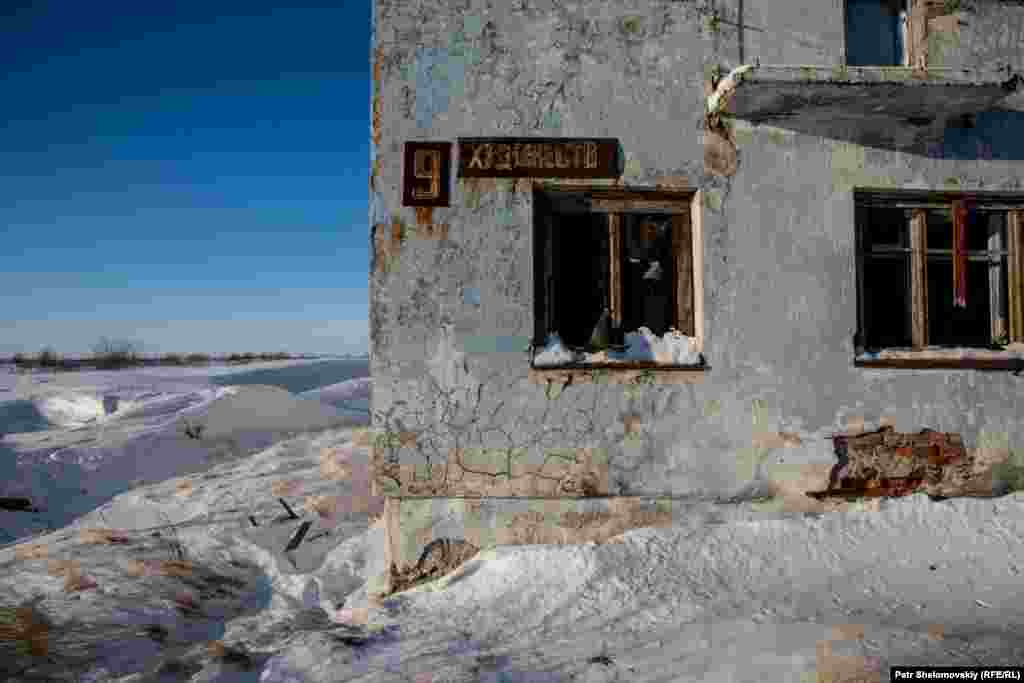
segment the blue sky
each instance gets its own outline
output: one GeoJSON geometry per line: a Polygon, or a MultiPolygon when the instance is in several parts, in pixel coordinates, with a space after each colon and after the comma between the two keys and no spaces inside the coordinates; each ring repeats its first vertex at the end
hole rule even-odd
{"type": "Polygon", "coordinates": [[[101,336],[139,341],[145,351],[274,351],[343,353],[367,351],[367,323],[370,1],[301,2],[178,0],[166,3],[5,0],[0,6],[0,354],[38,351],[47,344],[66,354],[89,352],[101,336]]]}

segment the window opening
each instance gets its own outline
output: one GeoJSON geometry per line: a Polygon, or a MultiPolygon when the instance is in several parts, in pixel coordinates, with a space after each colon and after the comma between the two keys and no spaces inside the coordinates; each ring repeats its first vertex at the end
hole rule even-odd
{"type": "Polygon", "coordinates": [[[869,205],[857,205],[859,301],[860,330],[858,346],[870,350],[907,347],[999,348],[1009,342],[1018,341],[1022,311],[1020,285],[1023,259],[1020,250],[1021,212],[955,202],[949,208],[898,206],[887,206],[877,200],[869,205]],[[954,215],[957,205],[964,209],[964,239],[957,245],[954,215]],[[955,274],[958,262],[963,270],[955,274]]]}
{"type": "Polygon", "coordinates": [[[702,365],[695,335],[693,254],[690,199],[652,199],[652,193],[637,192],[637,199],[622,199],[623,191],[616,192],[613,199],[602,199],[600,192],[539,192],[535,193],[535,346],[534,366],[548,366],[620,364],[693,365],[702,365]]]}
{"type": "Polygon", "coordinates": [[[846,60],[848,66],[896,66],[909,64],[908,33],[908,9],[905,3],[900,0],[846,0],[846,60]]]}

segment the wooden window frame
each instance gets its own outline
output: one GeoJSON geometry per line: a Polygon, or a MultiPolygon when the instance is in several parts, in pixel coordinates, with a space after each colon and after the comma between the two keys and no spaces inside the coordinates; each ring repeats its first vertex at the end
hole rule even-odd
{"type": "MultiPolygon", "coordinates": [[[[535,208],[546,203],[546,198],[563,194],[581,195],[587,203],[587,212],[609,214],[609,310],[612,326],[621,328],[624,310],[622,272],[621,268],[623,241],[622,216],[628,214],[666,214],[679,217],[672,225],[674,295],[673,300],[675,327],[695,339],[696,350],[703,355],[705,332],[704,324],[702,191],[696,190],[669,190],[649,188],[618,188],[601,186],[558,185],[539,183],[534,185],[534,196],[544,195],[544,200],[534,203],[535,208]],[[690,278],[680,278],[678,273],[689,271],[690,278]],[[684,239],[681,229],[689,233],[684,239]]],[[[536,383],[558,382],[562,383],[599,381],[594,377],[600,373],[608,383],[629,383],[651,381],[658,383],[687,383],[697,381],[709,367],[705,364],[698,366],[674,366],[651,362],[584,363],[559,366],[534,366],[531,353],[529,378],[536,383]]],[[[550,307],[546,307],[545,330],[553,328],[550,307]]],[[[539,297],[549,297],[549,292],[544,289],[534,293],[539,297]]],[[[548,258],[545,249],[535,252],[535,257],[548,258]]],[[[549,224],[540,229],[552,229],[549,224]]]]}
{"type": "Polygon", "coordinates": [[[857,299],[858,326],[855,366],[873,368],[1010,370],[1019,372],[1024,369],[1024,361],[1014,353],[1024,351],[1024,195],[994,192],[952,192],[857,190],[854,194],[855,215],[857,299]],[[928,299],[927,263],[929,254],[948,251],[928,249],[926,213],[929,209],[951,209],[954,200],[967,200],[977,209],[988,211],[1004,211],[1006,215],[1006,243],[998,249],[1007,255],[1007,350],[980,353],[975,357],[962,357],[957,351],[928,350],[928,299]],[[909,230],[910,262],[911,350],[883,357],[866,359],[862,357],[866,328],[865,312],[864,235],[866,227],[860,210],[870,207],[911,210],[909,230]]]}

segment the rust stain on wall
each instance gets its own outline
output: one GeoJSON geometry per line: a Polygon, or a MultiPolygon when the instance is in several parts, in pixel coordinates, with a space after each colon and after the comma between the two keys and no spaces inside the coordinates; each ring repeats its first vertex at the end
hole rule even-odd
{"type": "Polygon", "coordinates": [[[865,626],[861,624],[838,624],[832,626],[831,640],[836,641],[863,640],[865,636],[865,626]]]}
{"type": "MultiPolygon", "coordinates": [[[[704,145],[704,159],[705,173],[712,175],[727,177],[733,176],[737,171],[738,155],[735,140],[731,130],[720,114],[723,108],[718,106],[715,110],[706,112],[705,118],[703,139],[704,145]]],[[[732,83],[731,77],[723,80],[716,78],[704,81],[704,88],[706,93],[715,93],[723,83],[732,83]]],[[[723,96],[723,100],[727,100],[731,90],[727,90],[723,96]]]]}
{"type": "Polygon", "coordinates": [[[387,228],[386,224],[378,223],[373,226],[372,230],[373,240],[373,267],[376,273],[386,270],[387,264],[387,258],[389,254],[388,244],[386,240],[387,228]]]}
{"type": "Polygon", "coordinates": [[[372,70],[373,74],[373,94],[372,99],[371,134],[374,151],[370,175],[369,185],[371,196],[376,188],[376,181],[379,171],[380,146],[382,136],[381,127],[381,83],[380,79],[381,65],[383,58],[383,48],[376,48],[372,70]]]}
{"type": "Polygon", "coordinates": [[[753,447],[770,449],[788,447],[796,447],[801,445],[802,441],[798,434],[788,432],[761,432],[754,435],[753,442],[753,447]]]}
{"type": "Polygon", "coordinates": [[[398,249],[405,236],[405,225],[400,216],[396,216],[392,218],[391,229],[391,247],[394,249],[398,249]]]}
{"type": "Polygon", "coordinates": [[[822,640],[817,642],[816,653],[816,672],[818,681],[837,681],[865,683],[882,683],[881,661],[876,657],[856,655],[838,655],[833,653],[831,640],[822,640]]]}
{"type": "Polygon", "coordinates": [[[929,32],[946,32],[958,36],[960,32],[960,24],[957,16],[951,14],[938,16],[930,19],[928,23],[929,32]]]}
{"type": "Polygon", "coordinates": [[[432,232],[433,216],[433,207],[415,207],[416,222],[417,226],[428,228],[428,233],[432,232]]]}
{"type": "Polygon", "coordinates": [[[655,181],[656,189],[688,189],[692,187],[691,184],[686,176],[676,175],[668,175],[659,177],[655,181]]]}
{"type": "Polygon", "coordinates": [[[632,414],[623,416],[622,420],[626,434],[633,434],[638,432],[641,421],[641,417],[638,415],[632,414]]]}
{"type": "Polygon", "coordinates": [[[737,172],[738,158],[736,147],[724,125],[719,124],[713,127],[709,126],[704,134],[704,161],[706,173],[726,177],[732,176],[737,172]]]}
{"type": "Polygon", "coordinates": [[[464,205],[466,208],[475,209],[479,208],[480,190],[480,179],[470,178],[464,180],[460,180],[464,193],[464,205]]]}
{"type": "Polygon", "coordinates": [[[846,428],[848,436],[863,434],[866,430],[866,421],[863,415],[854,415],[856,416],[851,416],[846,419],[846,428]]]}
{"type": "Polygon", "coordinates": [[[383,48],[378,47],[375,52],[374,62],[372,67],[374,88],[372,120],[372,138],[375,148],[379,150],[381,139],[381,107],[380,103],[381,87],[381,65],[383,58],[383,48]]]}

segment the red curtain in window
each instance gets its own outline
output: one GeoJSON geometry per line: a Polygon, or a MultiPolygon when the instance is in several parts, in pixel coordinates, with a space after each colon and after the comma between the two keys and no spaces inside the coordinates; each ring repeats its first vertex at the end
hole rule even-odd
{"type": "Polygon", "coordinates": [[[954,306],[966,309],[967,279],[967,232],[969,223],[968,216],[968,207],[966,201],[957,200],[953,202],[953,278],[954,306]]]}

